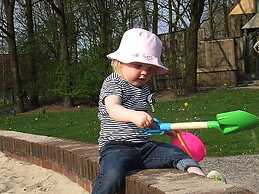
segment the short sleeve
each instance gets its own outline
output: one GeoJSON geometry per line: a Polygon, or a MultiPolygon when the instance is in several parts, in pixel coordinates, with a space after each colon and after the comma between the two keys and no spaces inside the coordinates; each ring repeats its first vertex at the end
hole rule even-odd
{"type": "Polygon", "coordinates": [[[101,99],[99,99],[103,104],[104,102],[104,100],[107,96],[114,95],[118,96],[122,98],[122,88],[120,82],[117,80],[105,80],[103,84],[101,90],[99,98],[101,99]]]}

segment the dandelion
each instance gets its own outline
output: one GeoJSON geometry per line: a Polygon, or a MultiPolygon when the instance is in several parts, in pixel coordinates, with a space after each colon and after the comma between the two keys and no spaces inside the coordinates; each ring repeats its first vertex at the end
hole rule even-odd
{"type": "Polygon", "coordinates": [[[184,105],[186,107],[189,105],[188,102],[185,102],[184,105]]]}
{"type": "Polygon", "coordinates": [[[37,117],[33,119],[36,121],[39,119],[37,117]]]}

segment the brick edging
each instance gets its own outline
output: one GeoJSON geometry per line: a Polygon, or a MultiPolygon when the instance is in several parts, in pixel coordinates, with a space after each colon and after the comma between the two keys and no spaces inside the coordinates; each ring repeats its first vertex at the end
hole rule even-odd
{"type": "Polygon", "coordinates": [[[64,175],[81,186],[87,191],[90,192],[91,188],[91,182],[95,179],[98,169],[98,149],[97,145],[89,144],[73,141],[54,138],[43,136],[38,136],[29,134],[25,134],[18,132],[4,131],[0,131],[0,150],[5,153],[10,155],[15,158],[32,163],[45,168],[50,169],[64,175]],[[31,141],[32,138],[35,138],[35,140],[31,141]]]}
{"type": "MultiPolygon", "coordinates": [[[[33,163],[39,166],[56,171],[82,186],[86,191],[91,192],[92,187],[92,183],[95,179],[99,169],[98,162],[98,145],[90,144],[68,140],[64,140],[51,137],[27,134],[18,132],[0,130],[0,151],[10,155],[15,158],[33,163]]],[[[194,175],[190,175],[173,169],[151,169],[134,173],[126,178],[125,194],[144,194],[187,193],[226,194],[234,193],[247,194],[253,194],[250,191],[227,184],[221,184],[205,178],[194,175]],[[191,188],[196,186],[196,189],[191,188]]]]}

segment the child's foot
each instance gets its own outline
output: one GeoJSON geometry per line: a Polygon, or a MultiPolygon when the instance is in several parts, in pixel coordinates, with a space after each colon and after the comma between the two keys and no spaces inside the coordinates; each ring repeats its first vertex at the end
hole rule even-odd
{"type": "Polygon", "coordinates": [[[198,167],[189,167],[187,170],[188,173],[193,173],[201,176],[205,176],[204,172],[198,167]]]}
{"type": "Polygon", "coordinates": [[[210,171],[207,175],[207,178],[210,178],[216,181],[221,182],[226,184],[227,182],[225,176],[219,172],[214,170],[210,171]]]}

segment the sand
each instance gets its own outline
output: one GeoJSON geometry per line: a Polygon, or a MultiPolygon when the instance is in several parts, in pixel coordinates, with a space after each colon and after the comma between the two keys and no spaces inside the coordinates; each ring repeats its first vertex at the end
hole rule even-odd
{"type": "Polygon", "coordinates": [[[6,156],[4,153],[0,152],[0,193],[3,194],[72,194],[70,193],[77,194],[87,194],[87,192],[81,187],[77,184],[73,182],[66,177],[55,172],[51,170],[43,168],[33,164],[26,162],[17,160],[6,156]]]}
{"type": "MultiPolygon", "coordinates": [[[[45,169],[33,164],[27,162],[21,161],[8,157],[0,151],[0,194],[70,194],[88,194],[79,185],[73,182],[66,177],[55,172],[51,170],[45,169]]],[[[240,187],[246,188],[256,193],[259,193],[259,186],[258,182],[259,176],[259,155],[242,155],[240,156],[235,156],[215,158],[211,157],[206,158],[201,164],[202,168],[207,172],[211,170],[217,170],[225,175],[228,183],[233,184],[240,187]]]]}

